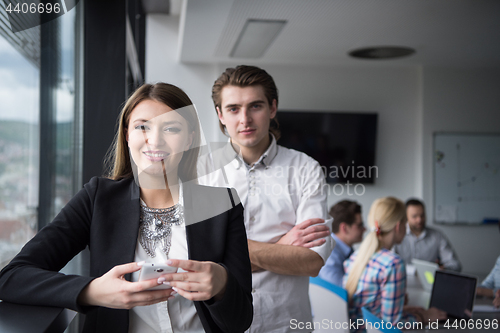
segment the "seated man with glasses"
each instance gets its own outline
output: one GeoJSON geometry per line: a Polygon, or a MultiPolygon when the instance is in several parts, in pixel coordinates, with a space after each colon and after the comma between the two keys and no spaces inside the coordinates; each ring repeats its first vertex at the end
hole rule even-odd
{"type": "Polygon", "coordinates": [[[343,200],[331,207],[329,214],[333,217],[332,230],[331,236],[335,240],[336,245],[325,264],[320,271],[319,277],[338,286],[342,287],[342,281],[344,274],[344,268],[343,263],[353,252],[352,246],[356,243],[361,242],[365,230],[361,215],[361,206],[356,202],[347,200],[343,200]]]}

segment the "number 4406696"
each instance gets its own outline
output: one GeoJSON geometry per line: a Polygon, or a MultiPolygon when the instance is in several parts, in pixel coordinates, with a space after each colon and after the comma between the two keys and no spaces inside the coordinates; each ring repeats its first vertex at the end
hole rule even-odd
{"type": "Polygon", "coordinates": [[[473,318],[468,320],[464,319],[460,319],[451,320],[451,322],[449,318],[443,326],[448,329],[467,329],[465,328],[472,329],[498,329],[499,326],[498,319],[482,319],[484,320],[478,319],[474,320],[473,318]]]}
{"type": "Polygon", "coordinates": [[[30,4],[26,3],[21,3],[23,4],[17,3],[14,8],[10,2],[5,10],[12,15],[12,12],[19,13],[33,13],[31,14],[40,13],[38,14],[47,13],[49,14],[53,12],[58,14],[61,10],[61,6],[60,3],[50,4],[52,3],[37,3],[39,4],[33,3],[30,4]]]}

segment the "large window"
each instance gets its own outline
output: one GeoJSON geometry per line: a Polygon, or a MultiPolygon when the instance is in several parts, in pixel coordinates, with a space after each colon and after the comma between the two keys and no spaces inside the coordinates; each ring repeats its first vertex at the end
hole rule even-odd
{"type": "MultiPolygon", "coordinates": [[[[35,233],[37,228],[37,218],[39,165],[39,67],[34,58],[30,59],[20,53],[18,49],[4,37],[0,37],[0,266],[3,267],[35,233]]],[[[32,29],[40,31],[39,27],[32,29]]],[[[39,33],[32,34],[39,37],[39,33]]]]}
{"type": "Polygon", "coordinates": [[[4,266],[37,231],[51,220],[81,186],[81,122],[82,116],[81,93],[80,56],[81,32],[80,5],[55,20],[40,26],[15,33],[11,31],[3,3],[0,0],[0,268],[4,266]]]}

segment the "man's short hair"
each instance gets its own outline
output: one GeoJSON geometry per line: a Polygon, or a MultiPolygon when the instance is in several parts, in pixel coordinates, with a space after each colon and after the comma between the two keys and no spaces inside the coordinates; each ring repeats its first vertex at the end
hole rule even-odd
{"type": "Polygon", "coordinates": [[[425,205],[424,204],[421,200],[415,198],[411,198],[407,200],[405,204],[407,209],[408,207],[409,206],[420,206],[425,209],[425,205]]]}
{"type": "MultiPolygon", "coordinates": [[[[241,65],[234,68],[227,68],[216,80],[212,88],[212,97],[216,111],[218,107],[222,111],[221,105],[222,101],[221,93],[224,87],[229,86],[245,87],[252,86],[261,86],[263,90],[270,107],[272,106],[273,100],[276,100],[276,108],[278,105],[278,90],[272,77],[264,70],[258,67],[254,66],[241,65]]],[[[269,130],[275,137],[277,141],[280,137],[279,124],[276,116],[271,121],[269,130]]],[[[219,126],[223,134],[226,134],[225,127],[219,120],[219,126]]]]}
{"type": "Polygon", "coordinates": [[[339,233],[339,225],[343,222],[351,226],[354,222],[356,214],[361,214],[361,206],[357,202],[346,200],[344,200],[337,203],[330,208],[329,214],[333,217],[332,228],[333,233],[339,233]]]}

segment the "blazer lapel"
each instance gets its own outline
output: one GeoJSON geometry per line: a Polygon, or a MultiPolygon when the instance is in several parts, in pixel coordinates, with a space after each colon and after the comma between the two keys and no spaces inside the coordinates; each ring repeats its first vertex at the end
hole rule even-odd
{"type": "MultiPolygon", "coordinates": [[[[127,263],[133,262],[135,257],[135,253],[139,230],[140,210],[140,190],[133,179],[130,185],[129,193],[127,193],[124,202],[126,203],[121,209],[117,217],[121,219],[120,226],[123,230],[120,232],[121,238],[120,243],[124,245],[121,248],[119,260],[120,262],[127,263]]],[[[131,279],[131,274],[127,274],[125,277],[129,282],[131,279]]]]}
{"type": "Polygon", "coordinates": [[[202,213],[210,211],[210,207],[221,206],[223,198],[220,197],[220,193],[215,191],[219,190],[223,193],[226,189],[213,189],[188,183],[184,183],[183,191],[184,207],[184,213],[188,252],[188,258],[193,260],[206,261],[213,261],[217,262],[222,260],[223,253],[225,245],[226,215],[217,214],[216,216],[211,216],[214,214],[208,214],[207,218],[202,218],[202,213]]]}
{"type": "Polygon", "coordinates": [[[183,195],[184,215],[186,234],[188,253],[188,259],[198,260],[199,256],[197,249],[193,246],[196,242],[196,234],[197,233],[193,232],[192,225],[194,217],[193,204],[193,192],[191,186],[189,182],[185,182],[183,185],[183,195]]]}

